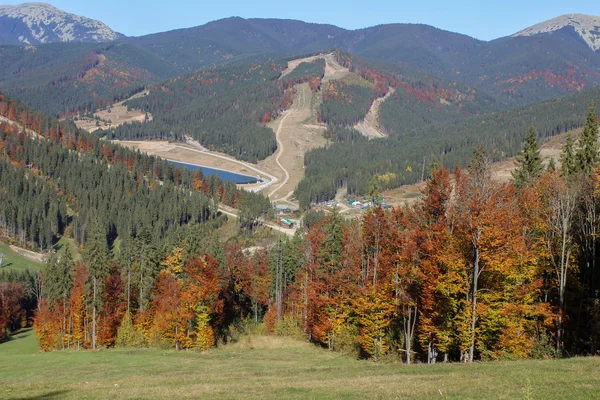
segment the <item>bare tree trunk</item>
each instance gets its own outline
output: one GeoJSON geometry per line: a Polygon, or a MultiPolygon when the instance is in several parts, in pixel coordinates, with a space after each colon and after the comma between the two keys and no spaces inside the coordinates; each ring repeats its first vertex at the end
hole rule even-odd
{"type": "Polygon", "coordinates": [[[63,297],[63,307],[62,326],[62,332],[61,343],[63,351],[65,349],[64,340],[66,333],[66,300],[64,296],[63,297]]]}
{"type": "Polygon", "coordinates": [[[93,277],[93,311],[92,332],[92,344],[93,350],[96,350],[96,328],[97,330],[96,322],[97,324],[96,316],[97,312],[96,305],[97,287],[96,282],[96,277],[93,277]]]}
{"type": "Polygon", "coordinates": [[[127,313],[130,314],[130,300],[131,294],[130,296],[131,290],[131,262],[129,262],[129,264],[127,274],[127,313]]]}
{"type": "Polygon", "coordinates": [[[415,330],[416,321],[417,317],[417,312],[418,308],[415,304],[413,315],[412,307],[408,307],[408,312],[409,313],[405,313],[404,320],[404,328],[405,342],[406,360],[406,364],[411,364],[412,343],[415,330]],[[406,315],[408,314],[408,318],[406,315]]]}
{"type": "Polygon", "coordinates": [[[479,249],[476,245],[475,250],[475,255],[473,275],[472,301],[471,332],[471,341],[469,351],[469,362],[473,362],[474,358],[475,344],[475,331],[477,316],[476,317],[477,295],[478,288],[479,266],[479,260],[480,256],[479,249]]]}
{"type": "Polygon", "coordinates": [[[278,321],[282,321],[283,311],[282,297],[283,295],[283,277],[282,254],[281,239],[278,242],[278,255],[276,267],[276,297],[277,317],[278,321]]]}

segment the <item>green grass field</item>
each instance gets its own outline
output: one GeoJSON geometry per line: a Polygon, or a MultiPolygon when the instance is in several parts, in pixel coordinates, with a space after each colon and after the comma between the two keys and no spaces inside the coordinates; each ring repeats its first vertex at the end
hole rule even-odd
{"type": "Polygon", "coordinates": [[[0,345],[0,399],[94,399],[98,398],[157,399],[177,398],[234,399],[391,399],[403,398],[500,399],[571,399],[600,398],[600,358],[577,358],[561,360],[476,363],[472,365],[459,364],[415,365],[387,364],[355,360],[292,339],[255,336],[247,337],[240,342],[204,353],[149,349],[133,350],[118,349],[99,351],[61,351],[40,354],[34,334],[30,331],[17,335],[15,339],[0,345]]]}
{"type": "Polygon", "coordinates": [[[43,266],[43,264],[35,261],[30,260],[21,255],[16,253],[11,250],[9,246],[3,243],[0,243],[0,254],[4,253],[5,255],[3,261],[1,270],[22,270],[31,269],[36,271],[41,269],[43,266]]]}

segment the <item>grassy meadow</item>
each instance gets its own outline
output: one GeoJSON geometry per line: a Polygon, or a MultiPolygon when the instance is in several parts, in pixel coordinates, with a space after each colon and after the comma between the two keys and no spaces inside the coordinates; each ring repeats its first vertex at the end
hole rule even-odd
{"type": "Polygon", "coordinates": [[[33,261],[11,250],[9,246],[3,243],[0,243],[0,254],[5,254],[2,264],[1,270],[23,270],[30,269],[36,271],[40,270],[43,266],[43,264],[39,262],[33,261]]]}
{"type": "Polygon", "coordinates": [[[0,345],[0,399],[164,399],[171,398],[226,399],[432,399],[571,399],[600,398],[600,358],[575,358],[562,360],[495,362],[464,364],[415,365],[411,366],[355,360],[290,338],[249,336],[236,343],[203,353],[152,349],[115,349],[99,351],[59,351],[40,354],[33,331],[26,331],[15,336],[13,340],[0,345]]]}

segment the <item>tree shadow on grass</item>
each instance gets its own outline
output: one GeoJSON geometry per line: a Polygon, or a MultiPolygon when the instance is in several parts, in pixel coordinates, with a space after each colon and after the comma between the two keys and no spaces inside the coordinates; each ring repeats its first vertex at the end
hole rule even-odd
{"type": "Polygon", "coordinates": [[[30,326],[29,328],[24,328],[17,331],[7,336],[3,339],[0,340],[0,344],[8,342],[15,340],[22,339],[28,336],[29,332],[33,330],[30,326]]]}
{"type": "Polygon", "coordinates": [[[38,395],[29,397],[20,397],[14,399],[16,400],[39,400],[54,399],[58,399],[63,398],[66,394],[70,392],[70,390],[57,390],[53,391],[38,395]]]}

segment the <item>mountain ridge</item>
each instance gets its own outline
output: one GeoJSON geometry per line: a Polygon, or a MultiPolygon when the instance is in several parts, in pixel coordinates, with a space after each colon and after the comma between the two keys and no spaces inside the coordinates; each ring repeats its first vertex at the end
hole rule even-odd
{"type": "Polygon", "coordinates": [[[512,37],[525,36],[530,36],[547,33],[552,33],[567,28],[573,28],[592,50],[596,51],[600,50],[600,17],[583,14],[573,13],[559,16],[549,20],[531,26],[512,35],[512,37]]]}
{"type": "Polygon", "coordinates": [[[0,39],[7,44],[40,44],[62,42],[89,42],[98,43],[115,41],[125,37],[121,34],[116,32],[100,21],[66,12],[47,3],[34,2],[17,5],[0,5],[0,39]]]}

